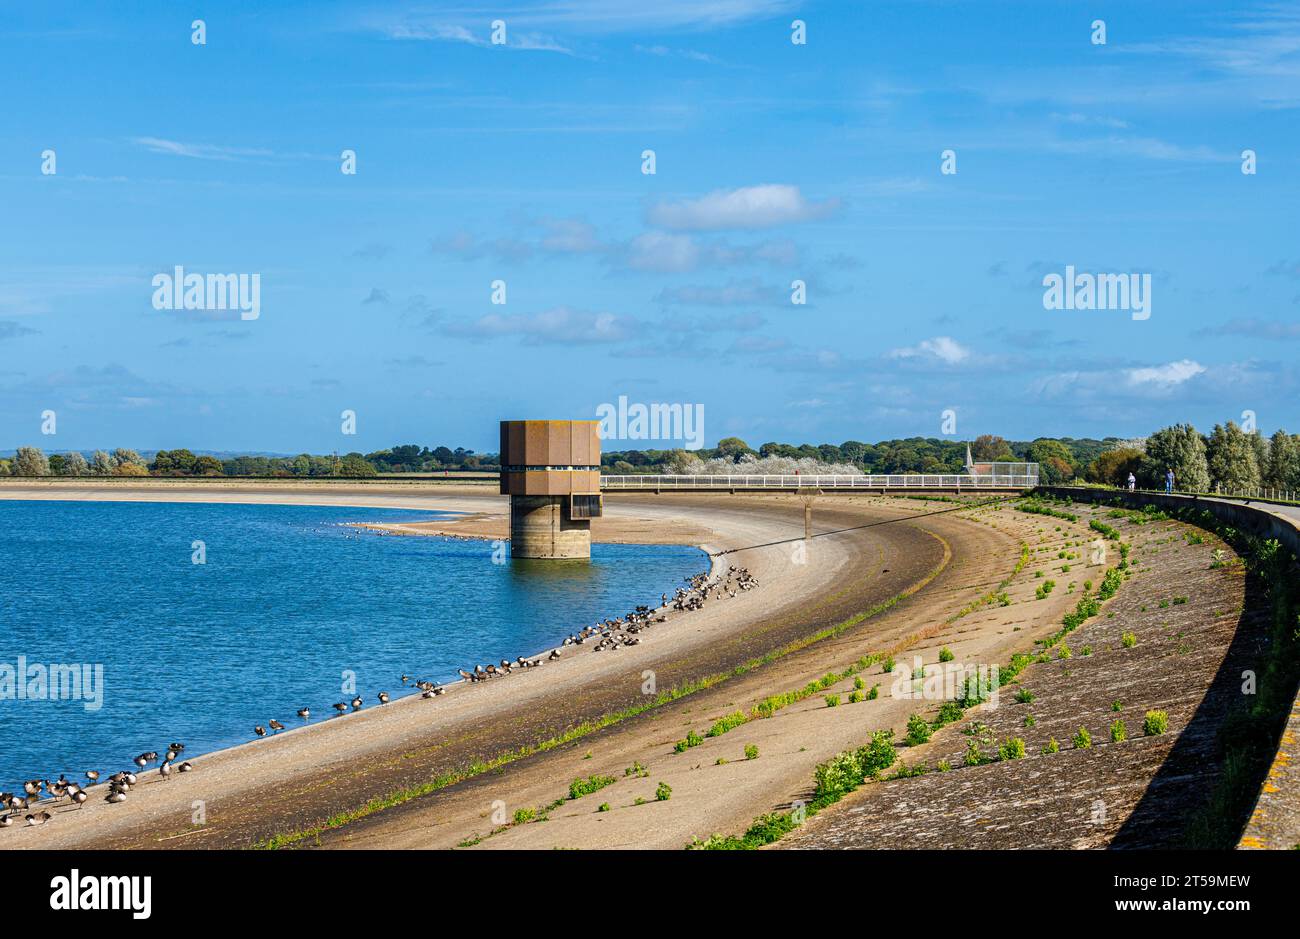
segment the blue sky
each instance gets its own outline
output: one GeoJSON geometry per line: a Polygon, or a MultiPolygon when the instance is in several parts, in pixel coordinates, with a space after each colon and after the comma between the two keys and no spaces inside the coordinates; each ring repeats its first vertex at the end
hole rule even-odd
{"type": "Polygon", "coordinates": [[[1202,427],[1255,410],[1261,430],[1299,429],[1300,245],[1296,215],[1300,161],[1300,13],[1294,5],[1200,3],[789,3],[776,0],[661,0],[654,3],[533,2],[524,4],[194,3],[54,4],[0,11],[0,208],[0,447],[368,451],[406,440],[492,450],[499,418],[593,416],[601,402],[703,403],[706,436],[816,443],[940,434],[943,409],[957,411],[957,436],[1134,436],[1182,419],[1202,427]],[[178,265],[202,273],[260,273],[261,317],[153,309],[151,278],[178,265]],[[1076,270],[1152,275],[1151,313],[1043,309],[1043,275],[1076,270]],[[343,149],[357,152],[356,175],[339,172],[343,149]],[[1241,173],[1241,151],[1257,151],[1258,173],[1241,173]],[[356,435],[340,434],[342,410],[356,411],[356,435]],[[491,20],[505,20],[507,44],[491,44],[491,20]],[[57,412],[57,435],[39,433],[45,409],[57,412]],[[792,20],[806,22],[807,45],[790,43],[792,20]],[[793,280],[807,282],[807,304],[789,302],[793,280]],[[207,45],[191,43],[194,18],[206,21],[207,45]],[[506,304],[491,304],[491,281],[506,281],[506,304]],[[1106,20],[1106,45],[1091,42],[1093,19],[1106,20]],[[940,173],[945,149],[956,151],[957,174],[940,173]],[[44,150],[56,151],[57,173],[41,174],[44,150]],[[656,174],[641,173],[644,149],[656,151],[656,174]]]}

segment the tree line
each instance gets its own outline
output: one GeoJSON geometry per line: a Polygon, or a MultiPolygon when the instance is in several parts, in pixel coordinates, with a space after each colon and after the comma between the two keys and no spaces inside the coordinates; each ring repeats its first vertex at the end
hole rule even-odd
{"type": "MultiPolygon", "coordinates": [[[[1163,488],[1166,470],[1173,469],[1179,490],[1236,492],[1265,488],[1300,492],[1300,437],[1280,429],[1270,437],[1242,430],[1235,422],[1216,424],[1209,435],[1202,434],[1189,424],[1177,424],[1157,431],[1146,438],[1037,438],[1031,441],[1010,441],[995,435],[981,435],[968,443],[974,461],[1038,462],[1042,482],[1050,484],[1078,481],[1124,486],[1131,471],[1141,488],[1163,488]]],[[[810,458],[825,464],[852,464],[868,474],[960,473],[965,464],[967,442],[950,439],[913,437],[870,444],[851,440],[841,444],[793,445],[771,442],[754,449],[738,437],[720,439],[718,446],[692,452],[702,460],[722,458],[736,462],[749,455],[760,457],[810,458]]],[[[662,472],[663,467],[684,462],[684,450],[629,450],[605,452],[601,458],[606,472],[629,474],[662,472]]]]}
{"type": "Polygon", "coordinates": [[[209,454],[196,454],[188,449],[158,450],[149,460],[133,449],[96,450],[88,460],[83,453],[76,451],[46,455],[39,447],[19,447],[12,459],[0,459],[0,476],[146,476],[169,477],[263,476],[272,477],[369,477],[384,473],[435,472],[451,470],[494,470],[498,469],[496,455],[483,455],[461,448],[436,447],[431,449],[417,445],[402,445],[368,454],[353,452],[342,455],[316,455],[305,453],[290,457],[276,457],[244,455],[222,459],[209,454]]]}
{"type": "MultiPolygon", "coordinates": [[[[824,464],[848,464],[872,474],[926,473],[931,474],[959,473],[964,469],[968,442],[975,461],[1038,462],[1045,482],[1060,482],[1075,478],[1102,453],[1121,439],[1038,438],[1032,441],[1008,441],[997,435],[983,435],[969,442],[946,438],[916,437],[881,441],[873,444],[852,440],[836,445],[831,443],[794,445],[775,442],[764,443],[755,450],[738,437],[722,438],[716,447],[692,451],[701,461],[722,458],[735,462],[751,455],[758,458],[779,457],[795,460],[812,459],[824,464]]],[[[686,463],[682,450],[629,450],[602,453],[602,464],[609,473],[659,473],[664,466],[686,463]]]]}
{"type": "MultiPolygon", "coordinates": [[[[987,434],[968,442],[974,461],[1037,462],[1045,484],[1079,481],[1122,486],[1131,471],[1142,488],[1163,488],[1166,470],[1173,469],[1178,489],[1198,491],[1300,490],[1300,437],[1280,429],[1270,437],[1246,431],[1230,420],[1204,435],[1189,424],[1176,424],[1139,439],[1037,438],[1031,441],[1013,441],[987,434]]],[[[95,450],[89,459],[77,451],[47,456],[37,447],[20,447],[12,459],[0,459],[0,476],[181,476],[366,477],[380,474],[499,470],[498,454],[479,454],[465,448],[408,444],[369,453],[318,455],[305,453],[290,457],[197,455],[187,449],[159,450],[149,460],[133,449],[95,450]]],[[[769,441],[754,449],[739,437],[727,437],[713,447],[688,452],[680,449],[607,451],[602,454],[602,471],[619,474],[653,474],[694,459],[738,462],[749,457],[812,460],[824,465],[850,465],[868,473],[957,473],[964,468],[968,443],[952,439],[913,437],[868,443],[852,440],[839,444],[797,445],[769,441]]]]}

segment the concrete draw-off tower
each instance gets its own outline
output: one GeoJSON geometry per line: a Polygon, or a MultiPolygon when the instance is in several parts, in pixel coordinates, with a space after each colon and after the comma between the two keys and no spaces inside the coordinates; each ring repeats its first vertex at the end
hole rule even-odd
{"type": "Polygon", "coordinates": [[[600,487],[600,445],[598,421],[556,420],[500,421],[500,493],[510,496],[511,557],[566,559],[590,557],[590,520],[603,514],[600,487]]]}

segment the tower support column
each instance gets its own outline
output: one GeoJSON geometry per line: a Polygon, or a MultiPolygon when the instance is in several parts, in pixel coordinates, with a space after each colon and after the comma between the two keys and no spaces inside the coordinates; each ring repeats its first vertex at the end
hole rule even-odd
{"type": "Polygon", "coordinates": [[[591,552],[590,519],[574,519],[569,517],[565,496],[540,496],[512,495],[510,502],[510,522],[511,556],[521,558],[589,558],[591,552]]]}

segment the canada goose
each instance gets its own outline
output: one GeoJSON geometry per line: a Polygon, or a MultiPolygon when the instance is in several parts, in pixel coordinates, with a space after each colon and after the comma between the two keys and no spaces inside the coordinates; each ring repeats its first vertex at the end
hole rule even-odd
{"type": "Polygon", "coordinates": [[[191,762],[186,761],[179,764],[178,768],[179,772],[184,773],[190,772],[193,768],[191,762]]]}
{"type": "Polygon", "coordinates": [[[41,790],[43,783],[39,780],[31,780],[24,782],[24,790],[28,797],[38,796],[41,790]]]}
{"type": "Polygon", "coordinates": [[[79,790],[72,795],[73,801],[77,804],[78,808],[82,808],[89,797],[84,790],[79,790]]]}
{"type": "Polygon", "coordinates": [[[268,723],[269,728],[273,731],[278,731],[284,729],[284,725],[276,719],[271,719],[268,723]]]}
{"type": "Polygon", "coordinates": [[[474,676],[469,672],[462,668],[457,670],[462,679],[471,681],[474,680],[474,676]]]}
{"type": "Polygon", "coordinates": [[[351,706],[354,711],[360,709],[363,705],[363,699],[358,695],[352,699],[351,706]]]}
{"type": "Polygon", "coordinates": [[[400,677],[401,683],[404,685],[408,684],[410,680],[410,676],[404,673],[400,677]]]}
{"type": "Polygon", "coordinates": [[[552,661],[559,659],[561,657],[559,648],[553,650],[547,658],[552,661]]]}
{"type": "Polygon", "coordinates": [[[304,720],[309,719],[310,715],[310,709],[306,707],[297,710],[297,716],[304,720]]]}
{"type": "Polygon", "coordinates": [[[264,737],[266,734],[266,729],[259,725],[254,727],[254,733],[259,737],[264,737]]]}
{"type": "Polygon", "coordinates": [[[173,762],[178,754],[175,750],[169,748],[166,752],[164,758],[164,762],[173,762]]]}
{"type": "Polygon", "coordinates": [[[0,828],[5,828],[10,827],[13,823],[13,816],[9,815],[4,816],[0,816],[0,828]]]}
{"type": "Polygon", "coordinates": [[[386,705],[390,700],[390,696],[385,692],[380,691],[377,696],[379,701],[381,705],[386,705]]]}
{"type": "Polygon", "coordinates": [[[93,784],[99,781],[100,776],[100,772],[92,770],[85,773],[86,778],[93,784]]]}
{"type": "Polygon", "coordinates": [[[120,790],[114,789],[105,798],[104,802],[111,804],[118,804],[127,801],[126,793],[120,790]]]}
{"type": "Polygon", "coordinates": [[[168,780],[173,772],[171,762],[163,762],[159,768],[159,774],[164,780],[168,780]]]}
{"type": "Polygon", "coordinates": [[[347,711],[347,703],[339,702],[332,705],[332,706],[340,715],[347,711]]]}
{"type": "Polygon", "coordinates": [[[136,774],[126,771],[124,777],[125,783],[129,786],[135,786],[138,780],[136,774]]]}
{"type": "Polygon", "coordinates": [[[434,696],[440,696],[445,693],[446,689],[441,686],[435,686],[428,690],[430,690],[434,696]]]}
{"type": "Polygon", "coordinates": [[[133,759],[133,763],[140,769],[144,769],[149,761],[146,754],[142,753],[133,759]]]}
{"type": "Polygon", "coordinates": [[[28,826],[36,826],[44,824],[50,820],[53,816],[47,811],[43,811],[39,813],[31,814],[26,815],[26,821],[28,826]]]}

